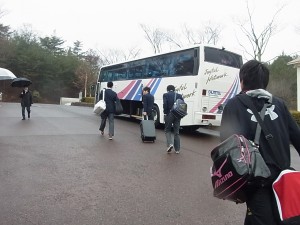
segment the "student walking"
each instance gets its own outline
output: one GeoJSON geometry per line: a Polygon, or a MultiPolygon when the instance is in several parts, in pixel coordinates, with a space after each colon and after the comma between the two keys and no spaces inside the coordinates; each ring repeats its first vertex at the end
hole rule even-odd
{"type": "Polygon", "coordinates": [[[154,96],[150,94],[150,87],[144,87],[143,90],[143,116],[149,117],[148,118],[148,120],[152,120],[154,119],[152,111],[153,110],[154,102],[154,96]]]}
{"type": "Polygon", "coordinates": [[[175,149],[175,153],[179,154],[180,150],[180,138],[179,134],[180,124],[181,119],[176,117],[170,112],[173,106],[176,99],[180,99],[184,100],[181,94],[175,93],[175,87],[172,85],[168,85],[167,88],[167,93],[163,93],[163,106],[165,125],[165,132],[167,144],[167,153],[171,152],[173,148],[175,149]],[[172,127],[173,129],[173,134],[172,131],[172,127]]]}
{"type": "MultiPolygon", "coordinates": [[[[300,129],[292,117],[284,102],[280,99],[274,96],[266,90],[269,80],[269,71],[267,67],[260,62],[252,60],[244,64],[240,70],[239,76],[242,91],[239,95],[248,95],[256,108],[260,112],[265,104],[269,104],[265,112],[264,123],[272,135],[273,140],[278,148],[272,150],[264,134],[260,136],[259,145],[259,150],[271,172],[271,177],[265,186],[252,187],[248,187],[246,191],[247,199],[246,201],[247,209],[244,225],[279,225],[278,211],[276,209],[275,197],[272,191],[272,183],[282,170],[290,167],[291,163],[290,144],[293,144],[300,155],[300,129]]],[[[224,109],[221,124],[221,130],[220,135],[222,141],[234,134],[239,134],[250,140],[254,140],[257,124],[257,122],[251,110],[249,109],[239,101],[238,96],[229,100],[224,109]]]]}
{"type": "Polygon", "coordinates": [[[99,130],[101,131],[101,135],[104,135],[104,130],[106,125],[106,121],[108,118],[109,126],[109,140],[112,140],[112,138],[114,135],[114,124],[115,106],[115,102],[116,102],[118,98],[116,92],[115,93],[112,89],[113,85],[113,82],[108,82],[107,84],[107,88],[101,91],[100,96],[100,98],[101,100],[104,93],[104,100],[106,104],[106,108],[104,112],[101,113],[101,122],[99,130]]]}

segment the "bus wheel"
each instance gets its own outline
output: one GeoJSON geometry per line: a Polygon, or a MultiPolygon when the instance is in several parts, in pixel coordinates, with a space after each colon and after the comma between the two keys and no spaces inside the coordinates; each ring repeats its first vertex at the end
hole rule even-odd
{"type": "Polygon", "coordinates": [[[157,105],[154,105],[153,110],[153,114],[155,126],[157,128],[159,128],[160,124],[160,116],[159,109],[157,105]]]}

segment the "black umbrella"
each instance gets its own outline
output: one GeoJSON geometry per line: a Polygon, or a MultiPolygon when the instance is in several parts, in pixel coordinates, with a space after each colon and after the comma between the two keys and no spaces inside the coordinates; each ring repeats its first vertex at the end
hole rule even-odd
{"type": "Polygon", "coordinates": [[[29,84],[33,84],[32,83],[29,79],[20,77],[18,78],[13,79],[13,80],[11,84],[12,87],[25,87],[31,85],[29,84]]]}

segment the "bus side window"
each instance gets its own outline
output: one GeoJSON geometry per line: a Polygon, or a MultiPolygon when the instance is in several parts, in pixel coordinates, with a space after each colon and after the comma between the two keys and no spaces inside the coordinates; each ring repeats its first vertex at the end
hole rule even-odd
{"type": "Polygon", "coordinates": [[[148,77],[154,77],[158,74],[158,70],[154,64],[150,64],[148,70],[148,77]]]}
{"type": "Polygon", "coordinates": [[[125,80],[127,77],[127,70],[125,69],[120,69],[115,71],[115,75],[114,80],[125,80]]]}
{"type": "Polygon", "coordinates": [[[176,75],[189,75],[193,74],[194,66],[194,60],[193,55],[186,53],[187,54],[183,54],[179,55],[174,64],[175,74],[176,75]]]}
{"type": "Polygon", "coordinates": [[[113,71],[110,71],[107,73],[106,80],[104,81],[108,82],[109,81],[113,81],[114,75],[113,76],[114,72],[113,71]]]}
{"type": "Polygon", "coordinates": [[[104,71],[102,72],[101,73],[101,81],[103,82],[107,82],[108,78],[108,71],[104,71]]]}

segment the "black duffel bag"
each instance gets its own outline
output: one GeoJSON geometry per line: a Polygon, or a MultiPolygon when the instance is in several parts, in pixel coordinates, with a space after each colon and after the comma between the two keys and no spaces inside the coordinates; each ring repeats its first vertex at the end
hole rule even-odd
{"type": "Polygon", "coordinates": [[[263,185],[271,174],[269,169],[262,157],[255,143],[247,139],[241,135],[232,135],[212,150],[211,157],[213,161],[213,165],[211,169],[211,178],[214,191],[213,192],[214,196],[218,198],[233,201],[237,203],[242,203],[246,201],[245,189],[247,185],[263,185]]]}

